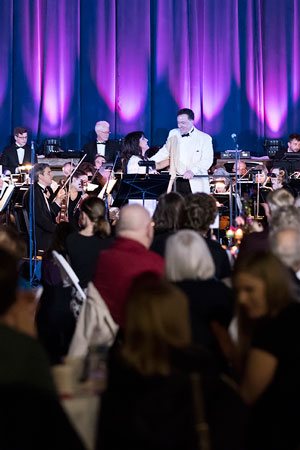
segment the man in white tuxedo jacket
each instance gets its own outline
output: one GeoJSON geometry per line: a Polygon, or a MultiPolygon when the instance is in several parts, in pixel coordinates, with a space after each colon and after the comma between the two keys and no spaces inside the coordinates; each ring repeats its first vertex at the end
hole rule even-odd
{"type": "Polygon", "coordinates": [[[169,158],[170,166],[171,182],[169,186],[170,191],[177,175],[185,180],[189,180],[190,188],[192,192],[203,192],[210,193],[208,178],[195,178],[194,175],[207,175],[207,172],[213,162],[213,156],[212,137],[194,127],[194,113],[191,109],[185,108],[178,111],[177,118],[178,128],[171,130],[166,143],[151,159],[156,162],[160,162],[169,158]]]}

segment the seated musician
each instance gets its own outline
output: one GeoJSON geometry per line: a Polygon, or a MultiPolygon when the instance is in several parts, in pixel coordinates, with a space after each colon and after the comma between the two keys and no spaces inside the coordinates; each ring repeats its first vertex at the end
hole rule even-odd
{"type": "Polygon", "coordinates": [[[276,160],[280,160],[284,158],[286,152],[287,153],[299,153],[299,159],[300,157],[300,134],[296,133],[292,133],[291,135],[290,133],[288,140],[287,149],[282,148],[279,150],[277,152],[274,159],[276,160]]]}

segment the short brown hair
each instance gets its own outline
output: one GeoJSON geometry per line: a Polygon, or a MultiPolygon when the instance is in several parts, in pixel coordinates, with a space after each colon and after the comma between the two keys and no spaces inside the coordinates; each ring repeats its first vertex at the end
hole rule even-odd
{"type": "Polygon", "coordinates": [[[28,132],[26,128],[18,126],[19,127],[15,127],[14,130],[14,136],[16,136],[20,134],[23,134],[28,132]]]}

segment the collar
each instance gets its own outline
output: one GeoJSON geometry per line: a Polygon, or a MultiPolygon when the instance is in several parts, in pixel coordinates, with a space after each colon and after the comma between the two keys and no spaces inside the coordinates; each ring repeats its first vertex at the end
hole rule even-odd
{"type": "Polygon", "coordinates": [[[39,182],[37,183],[40,188],[44,191],[48,186],[43,185],[43,184],[39,182]]]}

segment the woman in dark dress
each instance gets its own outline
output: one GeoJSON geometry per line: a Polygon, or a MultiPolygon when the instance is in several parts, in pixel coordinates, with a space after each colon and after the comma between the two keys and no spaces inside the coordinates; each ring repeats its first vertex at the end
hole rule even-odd
{"type": "Polygon", "coordinates": [[[245,401],[252,406],[252,411],[248,437],[248,449],[255,450],[287,450],[298,449],[300,444],[299,421],[300,387],[300,304],[293,301],[288,270],[271,253],[257,253],[241,261],[234,276],[234,284],[237,296],[238,347],[231,346],[224,334],[220,337],[220,345],[236,367],[240,369],[241,375],[240,392],[245,401]]]}
{"type": "Polygon", "coordinates": [[[66,242],[67,252],[69,256],[71,265],[79,279],[82,288],[86,288],[89,281],[92,280],[96,266],[96,263],[100,250],[107,248],[111,243],[110,239],[106,239],[110,236],[110,226],[105,217],[105,205],[104,201],[96,197],[87,197],[82,203],[80,209],[80,223],[81,227],[80,231],[73,233],[68,237],[66,242]]]}

